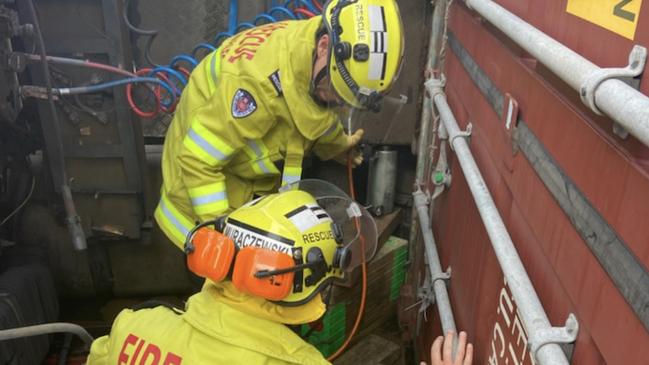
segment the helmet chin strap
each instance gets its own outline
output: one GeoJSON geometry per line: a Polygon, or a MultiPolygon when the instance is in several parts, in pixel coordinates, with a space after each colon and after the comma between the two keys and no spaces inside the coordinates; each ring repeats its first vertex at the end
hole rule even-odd
{"type": "MultiPolygon", "coordinates": [[[[320,83],[328,74],[327,67],[325,66],[316,74],[315,78],[311,80],[309,94],[318,105],[322,107],[327,108],[331,106],[331,103],[322,99],[317,93],[317,88],[320,83]]],[[[315,64],[315,59],[314,62],[315,64]]]]}

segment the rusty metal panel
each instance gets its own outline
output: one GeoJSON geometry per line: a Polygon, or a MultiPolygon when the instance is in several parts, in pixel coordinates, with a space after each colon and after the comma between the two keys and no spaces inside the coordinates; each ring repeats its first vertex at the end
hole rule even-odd
{"type": "MultiPolygon", "coordinates": [[[[518,99],[519,106],[531,130],[535,133],[558,163],[574,181],[608,222],[615,225],[618,232],[631,247],[635,254],[645,262],[649,261],[646,251],[645,237],[641,238],[642,230],[638,234],[638,228],[642,226],[643,216],[649,215],[649,206],[642,204],[643,198],[649,198],[649,191],[645,188],[630,190],[626,186],[642,187],[647,185],[647,175],[643,165],[629,161],[623,145],[613,144],[588,122],[578,110],[535,74],[534,70],[526,66],[525,60],[517,59],[494,37],[480,36],[479,25],[464,8],[458,7],[452,22],[453,29],[461,29],[457,34],[458,39],[471,54],[500,89],[513,95],[518,99]],[[631,193],[635,199],[626,198],[631,193]]],[[[487,104],[479,111],[492,115],[496,114],[487,104]]],[[[493,138],[499,128],[490,132],[490,142],[495,144],[493,138]]],[[[499,125],[498,121],[487,126],[499,125]]],[[[463,84],[462,93],[467,92],[463,84]]],[[[468,79],[466,87],[472,84],[468,79]]]]}
{"type": "MultiPolygon", "coordinates": [[[[474,123],[470,146],[508,229],[552,323],[561,326],[569,312],[575,313],[580,321],[580,330],[573,355],[573,364],[620,363],[645,363],[649,334],[575,227],[525,155],[517,150],[516,133],[507,132],[502,119],[502,105],[493,105],[498,98],[485,98],[486,89],[480,90],[459,59],[456,50],[447,53],[447,94],[450,105],[460,124],[474,123]]],[[[577,189],[626,245],[646,272],[648,257],[646,217],[649,212],[649,181],[645,163],[647,149],[631,139],[624,142],[610,133],[610,121],[594,117],[583,108],[575,92],[566,88],[535,62],[463,6],[455,5],[452,10],[450,29],[454,38],[502,93],[509,93],[517,100],[522,120],[577,189]]],[[[520,349],[521,341],[511,316],[508,293],[502,281],[502,275],[456,161],[452,161],[453,185],[436,203],[435,228],[439,241],[442,264],[453,266],[450,292],[459,328],[468,330],[477,352],[477,363],[529,363],[529,356],[524,361],[520,349]]],[[[558,15],[558,11],[565,12],[565,2],[503,1],[499,2],[511,10],[566,44],[572,39],[589,38],[592,25],[570,25],[572,15],[558,15]]],[[[611,58],[621,56],[625,63],[628,54],[617,49],[628,40],[613,33],[617,45],[607,50],[611,58]]],[[[645,37],[641,15],[636,38],[645,37]]],[[[585,55],[594,60],[598,55],[585,55]]]]}

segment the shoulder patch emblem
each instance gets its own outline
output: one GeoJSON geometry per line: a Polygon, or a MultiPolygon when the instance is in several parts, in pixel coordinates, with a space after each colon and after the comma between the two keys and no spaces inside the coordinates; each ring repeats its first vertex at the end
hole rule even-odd
{"type": "Polygon", "coordinates": [[[232,113],[233,117],[237,118],[241,118],[246,117],[250,115],[257,109],[257,105],[255,100],[251,94],[247,91],[243,89],[237,89],[234,96],[232,103],[232,113]]]}
{"type": "Polygon", "coordinates": [[[278,95],[279,96],[283,95],[282,86],[281,87],[280,76],[280,72],[281,71],[277,70],[268,77],[276,91],[278,95]]]}

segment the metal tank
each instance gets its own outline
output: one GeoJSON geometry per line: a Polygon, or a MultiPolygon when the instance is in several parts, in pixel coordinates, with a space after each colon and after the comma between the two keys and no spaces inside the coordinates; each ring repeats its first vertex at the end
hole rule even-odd
{"type": "Polygon", "coordinates": [[[394,207],[397,172],[397,151],[387,146],[378,147],[370,159],[369,166],[369,172],[367,189],[368,203],[370,209],[374,215],[379,216],[392,212],[394,207]]]}

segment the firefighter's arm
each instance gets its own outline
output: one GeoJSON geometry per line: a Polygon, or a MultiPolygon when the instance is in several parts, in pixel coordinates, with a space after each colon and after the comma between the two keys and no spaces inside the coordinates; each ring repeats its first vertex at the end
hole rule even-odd
{"type": "Polygon", "coordinates": [[[361,128],[348,137],[340,123],[337,123],[321,137],[316,142],[313,149],[315,154],[322,160],[328,160],[332,159],[343,164],[346,164],[349,151],[352,151],[352,161],[354,166],[360,165],[363,159],[361,154],[356,147],[360,142],[364,132],[361,128]]]}
{"type": "Polygon", "coordinates": [[[117,316],[113,322],[110,333],[97,339],[92,343],[89,355],[87,359],[87,365],[103,365],[114,364],[124,350],[124,331],[123,326],[129,324],[130,322],[129,314],[134,311],[127,309],[121,311],[117,316]]]}
{"type": "Polygon", "coordinates": [[[110,340],[108,335],[97,339],[92,343],[89,355],[87,359],[87,365],[103,365],[108,364],[108,360],[110,340]]]}
{"type": "Polygon", "coordinates": [[[194,212],[201,221],[209,220],[228,210],[229,206],[223,170],[237,151],[244,147],[247,141],[260,138],[274,125],[274,120],[265,107],[262,94],[253,82],[247,82],[245,78],[238,78],[236,82],[226,75],[222,75],[217,90],[210,98],[207,103],[190,114],[190,128],[183,141],[183,146],[177,162],[182,170],[183,183],[188,190],[194,212]]]}
{"type": "Polygon", "coordinates": [[[118,315],[113,322],[112,328],[110,333],[97,339],[92,343],[89,355],[87,359],[87,365],[107,365],[111,363],[110,358],[114,359],[117,355],[116,354],[120,349],[119,345],[115,343],[120,332],[120,319],[131,310],[123,310],[118,315]]]}

